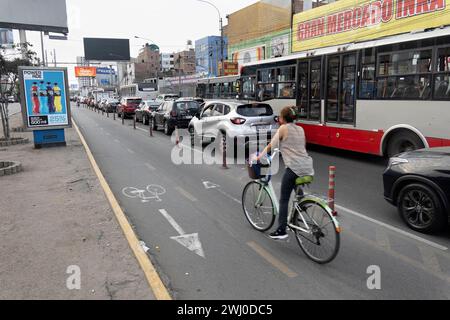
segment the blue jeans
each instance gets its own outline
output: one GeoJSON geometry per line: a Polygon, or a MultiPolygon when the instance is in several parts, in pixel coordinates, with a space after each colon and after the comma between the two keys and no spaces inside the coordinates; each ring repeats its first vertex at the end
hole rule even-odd
{"type": "MultiPolygon", "coordinates": [[[[298,177],[290,168],[286,168],[286,170],[283,176],[281,186],[280,208],[279,217],[279,230],[286,230],[287,226],[288,208],[290,196],[295,187],[295,182],[298,177]]],[[[300,191],[300,195],[304,192],[300,191]]]]}

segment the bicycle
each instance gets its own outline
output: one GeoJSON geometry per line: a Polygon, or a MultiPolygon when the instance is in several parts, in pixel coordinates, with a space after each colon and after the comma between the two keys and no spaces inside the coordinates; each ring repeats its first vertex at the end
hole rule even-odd
{"type": "Polygon", "coordinates": [[[126,196],[130,198],[140,198],[142,203],[148,202],[153,199],[157,201],[157,202],[161,202],[162,201],[160,197],[158,196],[165,194],[166,190],[162,187],[157,185],[148,185],[145,190],[140,189],[133,187],[127,187],[122,190],[122,193],[126,196]],[[147,191],[151,195],[149,196],[145,195],[147,191]]]}
{"type": "MultiPolygon", "coordinates": [[[[323,199],[311,194],[299,194],[302,188],[310,185],[314,181],[312,176],[298,177],[296,182],[295,197],[292,203],[292,208],[288,215],[288,229],[294,233],[298,244],[307,257],[317,263],[322,264],[329,263],[337,256],[340,246],[340,237],[341,229],[329,206],[323,199]]],[[[260,166],[269,168],[267,175],[261,175],[257,167],[259,165],[249,162],[248,167],[250,176],[253,180],[246,185],[243,191],[242,198],[242,204],[244,213],[247,219],[253,228],[261,232],[265,232],[272,227],[279,212],[279,203],[271,181],[271,171],[270,167],[275,156],[280,151],[276,148],[272,155],[266,157],[269,164],[260,166]]]]}

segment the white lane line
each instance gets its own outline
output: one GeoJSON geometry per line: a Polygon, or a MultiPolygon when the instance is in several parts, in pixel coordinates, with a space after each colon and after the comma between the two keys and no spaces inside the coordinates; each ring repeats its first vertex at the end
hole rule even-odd
{"type": "Polygon", "coordinates": [[[149,170],[154,171],[157,169],[150,164],[149,163],[145,163],[145,165],[149,170]]]}
{"type": "Polygon", "coordinates": [[[192,195],[188,192],[182,188],[180,187],[175,187],[176,190],[181,194],[188,199],[193,202],[197,202],[197,199],[192,195]]]}
{"type": "Polygon", "coordinates": [[[147,133],[149,132],[149,130],[141,129],[143,128],[136,127],[136,129],[144,132],[147,133]]]}
{"type": "Polygon", "coordinates": [[[111,134],[107,132],[105,134],[108,136],[112,135],[111,134]]]}
{"type": "Polygon", "coordinates": [[[343,207],[339,205],[336,205],[336,208],[340,210],[344,211],[350,214],[371,222],[381,226],[385,228],[395,232],[395,233],[404,235],[405,236],[415,240],[426,244],[440,250],[444,251],[448,250],[448,248],[444,246],[428,240],[418,236],[382,222],[366,216],[362,214],[347,208],[343,207]]]}
{"type": "Polygon", "coordinates": [[[127,147],[127,151],[131,154],[135,154],[136,153],[132,150],[128,148],[127,147]]]}
{"type": "Polygon", "coordinates": [[[114,142],[119,143],[121,142],[117,139],[114,139],[114,142]]]}
{"type": "Polygon", "coordinates": [[[214,189],[221,193],[225,196],[232,200],[241,205],[242,203],[241,201],[235,198],[229,194],[219,188],[216,188],[218,189],[214,189]]]}
{"type": "Polygon", "coordinates": [[[184,231],[178,224],[168,213],[165,209],[160,209],[159,211],[166,219],[178,233],[180,235],[185,235],[185,233],[184,231]]]}
{"type": "Polygon", "coordinates": [[[428,248],[424,246],[419,246],[419,250],[422,257],[423,263],[425,267],[433,271],[434,272],[442,272],[439,262],[435,254],[428,248]]]}

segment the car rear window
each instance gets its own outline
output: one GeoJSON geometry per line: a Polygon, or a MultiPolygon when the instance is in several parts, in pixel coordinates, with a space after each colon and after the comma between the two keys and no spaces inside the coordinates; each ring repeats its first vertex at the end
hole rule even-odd
{"type": "Polygon", "coordinates": [[[199,109],[199,103],[195,101],[184,101],[182,102],[176,102],[176,104],[175,108],[180,111],[192,109],[199,109]]]}
{"type": "Polygon", "coordinates": [[[255,104],[248,104],[239,106],[236,111],[238,114],[247,117],[252,117],[269,116],[273,115],[273,111],[270,105],[266,104],[263,104],[257,103],[255,104]]]}
{"type": "Polygon", "coordinates": [[[132,105],[137,105],[141,103],[143,101],[140,99],[127,99],[126,102],[127,104],[132,105]]]}

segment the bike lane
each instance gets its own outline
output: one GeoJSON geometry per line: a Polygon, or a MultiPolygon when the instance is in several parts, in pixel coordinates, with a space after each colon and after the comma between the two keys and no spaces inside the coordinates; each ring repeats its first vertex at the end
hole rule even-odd
{"type": "MultiPolygon", "coordinates": [[[[308,260],[300,250],[292,236],[290,242],[274,242],[251,228],[243,215],[239,201],[242,190],[248,180],[246,171],[238,166],[225,171],[218,166],[175,165],[169,160],[173,145],[158,132],[152,140],[142,132],[104,118],[83,108],[74,114],[105,176],[153,258],[170,281],[169,286],[175,290],[176,297],[184,299],[298,299],[381,298],[405,298],[409,297],[442,298],[448,290],[448,279],[437,276],[421,269],[421,264],[416,265],[410,257],[400,256],[392,247],[399,246],[406,250],[411,244],[406,239],[395,240],[390,249],[382,247],[372,236],[373,226],[352,217],[342,216],[340,220],[344,227],[341,252],[331,265],[320,266],[308,260]],[[143,204],[140,199],[132,199],[122,195],[122,189],[126,187],[142,188],[150,184],[158,184],[167,189],[160,202],[152,201],[143,204]],[[186,234],[198,233],[205,258],[170,238],[179,235],[179,230],[159,210],[164,210],[186,234]],[[368,290],[366,283],[368,277],[367,268],[372,265],[379,265],[382,271],[382,290],[368,290]],[[204,182],[210,182],[220,187],[206,189],[204,182]],[[425,285],[433,289],[425,292],[421,290],[425,285]]],[[[280,177],[275,177],[275,185],[280,177]]]]}

